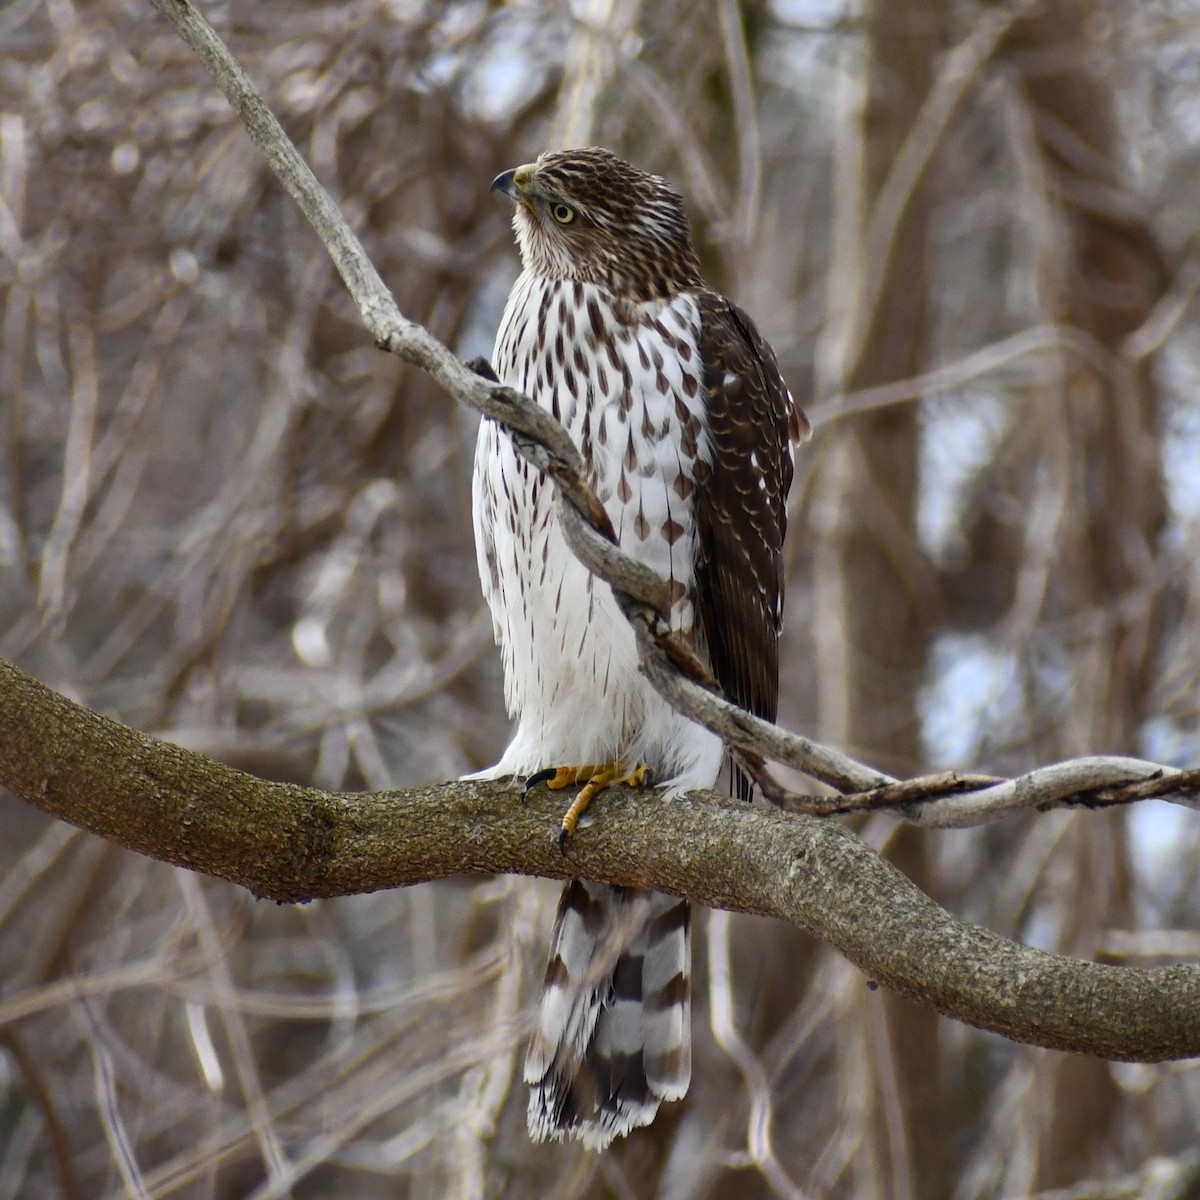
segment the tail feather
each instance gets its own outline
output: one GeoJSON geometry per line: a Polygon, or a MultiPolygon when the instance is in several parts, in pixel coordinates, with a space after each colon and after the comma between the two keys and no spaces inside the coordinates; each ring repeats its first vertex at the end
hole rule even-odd
{"type": "Polygon", "coordinates": [[[528,1115],[529,1132],[535,1141],[575,1137],[591,1148],[602,1149],[615,1138],[652,1121],[662,1100],[680,1099],[687,1090],[691,1069],[690,1022],[690,920],[687,902],[658,893],[573,882],[566,886],[560,900],[536,1026],[526,1059],[524,1077],[531,1088],[528,1115]]]}
{"type": "Polygon", "coordinates": [[[655,955],[647,955],[643,974],[644,1012],[645,1073],[651,1090],[665,1100],[679,1100],[686,1093],[691,1074],[690,910],[686,902],[676,900],[653,918],[648,929],[648,941],[661,949],[655,955]]]}

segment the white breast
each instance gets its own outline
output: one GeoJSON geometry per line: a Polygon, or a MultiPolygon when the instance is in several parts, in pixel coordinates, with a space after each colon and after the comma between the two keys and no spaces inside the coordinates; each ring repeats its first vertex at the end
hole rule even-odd
{"type": "MultiPolygon", "coordinates": [[[[503,656],[508,709],[518,720],[517,733],[500,763],[485,775],[526,772],[546,766],[602,761],[619,756],[652,764],[660,778],[675,777],[675,789],[712,785],[720,763],[719,740],[671,711],[638,673],[633,635],[610,595],[570,554],[558,528],[552,487],[515,455],[505,434],[486,420],[479,431],[474,478],[474,518],[480,574],[503,656]]],[[[620,310],[602,288],[543,278],[524,272],[511,293],[497,339],[493,365],[501,381],[522,391],[562,420],[585,459],[591,483],[610,516],[622,548],[671,581],[673,628],[691,632],[694,618],[692,594],[696,539],[693,505],[696,461],[708,456],[703,434],[703,373],[698,351],[699,313],[690,295],[620,310]]]]}

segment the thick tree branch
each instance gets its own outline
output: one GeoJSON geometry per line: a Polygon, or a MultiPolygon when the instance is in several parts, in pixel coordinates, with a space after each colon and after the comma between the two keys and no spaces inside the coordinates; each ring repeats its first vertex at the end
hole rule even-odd
{"type": "MultiPolygon", "coordinates": [[[[788,810],[817,815],[886,807],[913,823],[949,828],[982,823],[1019,808],[1093,802],[1098,790],[1159,781],[1175,773],[1157,764],[1121,759],[1084,759],[1052,766],[1012,781],[936,777],[900,784],[889,775],[752,716],[721,698],[705,667],[673,637],[663,615],[670,605],[666,582],[618,549],[606,513],[582,475],[580,456],[561,424],[527,398],[463,364],[424,329],[405,318],[337,208],[293,146],[239,65],[201,15],[185,0],[152,0],[204,62],[274,169],[322,239],[378,344],[429,373],[452,395],[506,426],[517,452],[553,479],[559,492],[561,524],[572,551],[609,586],[636,630],[644,673],[670,704],[717,733],[745,764],[768,798],[788,810]],[[766,768],[767,759],[789,765],[841,792],[854,794],[847,802],[799,796],[778,785],[766,768]]],[[[1190,802],[1167,787],[1152,794],[1190,802]]]]}
{"type": "MultiPolygon", "coordinates": [[[[1133,785],[1154,785],[1178,773],[1167,767],[1126,758],[1082,759],[1045,768],[1013,781],[973,780],[942,775],[904,783],[836,751],[754,717],[721,698],[705,668],[672,635],[663,615],[669,606],[666,582],[618,550],[606,513],[582,475],[579,454],[561,424],[527,398],[463,364],[423,328],[405,318],[337,208],[293,146],[239,65],[201,15],[185,0],[151,0],[205,63],[277,174],[322,238],[377,344],[428,373],[453,396],[505,425],[519,454],[553,478],[559,492],[562,527],[574,554],[611,587],[637,634],[644,673],[670,704],[717,733],[745,764],[769,799],[790,811],[819,815],[887,807],[904,820],[936,827],[956,827],[992,821],[1015,809],[1073,803],[1118,803],[1139,797],[1126,789],[1133,785]],[[786,764],[851,797],[846,800],[799,796],[778,785],[766,769],[766,760],[786,764]]],[[[1194,793],[1163,786],[1151,794],[1190,804],[1194,793]]]]}
{"type": "MultiPolygon", "coordinates": [[[[780,916],[831,942],[872,979],[961,1020],[1036,1044],[1121,1058],[1151,1060],[1200,1054],[1200,970],[1183,966],[1143,971],[1079,962],[1022,947],[949,915],[851,834],[835,825],[706,795],[671,804],[619,792],[604,797],[603,819],[576,838],[564,859],[552,837],[560,804],[518,803],[516,789],[495,783],[462,783],[365,796],[336,794],[260,781],[92,714],[5,665],[0,667],[0,782],[49,813],[156,858],[232,880],[264,896],[290,901],[392,887],[458,874],[501,871],[588,878],[678,892],[707,905],[780,916]]],[[[404,318],[339,215],[223,47],[194,10],[179,0],[154,0],[199,51],[330,249],[377,342],[427,371],[450,392],[506,426],[521,453],[553,477],[560,490],[564,529],[580,559],[611,584],[637,631],[646,673],[669,701],[716,730],[757,769],[767,757],[795,766],[843,791],[880,794],[911,809],[916,798],[962,792],[962,779],[903,786],[880,772],[751,717],[715,695],[702,668],[672,639],[663,619],[663,582],[616,550],[604,512],[580,476],[578,455],[562,428],[528,400],[473,373],[421,328],[404,318]]],[[[969,781],[980,794],[922,806],[920,815],[973,802],[971,821],[1013,808],[1069,799],[1084,767],[1060,763],[1052,780],[969,781]]],[[[1163,779],[1166,769],[1132,760],[1104,761],[1085,770],[1088,795],[1163,779]]],[[[788,799],[761,769],[757,770],[774,799],[788,799]]]]}
{"type": "Polygon", "coordinates": [[[511,871],[554,877],[574,876],[676,892],[706,905],[780,917],[829,942],[874,980],[948,1015],[1021,1041],[1115,1058],[1148,1061],[1200,1054],[1200,967],[1182,966],[1144,970],[1098,965],[1030,949],[951,916],[855,836],[835,824],[706,794],[671,802],[622,790],[604,794],[601,819],[575,837],[564,859],[552,836],[562,800],[540,797],[522,805],[519,787],[499,783],[461,782],[386,793],[340,794],[260,781],[187,750],[161,742],[78,706],[8,664],[0,663],[0,779],[27,802],[114,842],[178,865],[225,878],[278,901],[294,901],[395,887],[454,875],[511,871]]]}

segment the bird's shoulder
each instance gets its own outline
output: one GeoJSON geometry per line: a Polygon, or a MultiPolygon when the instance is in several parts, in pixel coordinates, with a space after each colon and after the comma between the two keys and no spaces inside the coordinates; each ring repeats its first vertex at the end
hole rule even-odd
{"type": "Polygon", "coordinates": [[[806,441],[811,435],[811,425],[784,382],[775,352],[748,313],[737,303],[712,288],[704,287],[694,293],[698,316],[698,349],[704,367],[709,398],[709,420],[733,422],[739,427],[765,434],[782,432],[792,445],[806,441]]]}

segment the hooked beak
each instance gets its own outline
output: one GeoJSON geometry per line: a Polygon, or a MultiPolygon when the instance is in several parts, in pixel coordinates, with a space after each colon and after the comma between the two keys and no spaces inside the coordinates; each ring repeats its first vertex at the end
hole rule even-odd
{"type": "Polygon", "coordinates": [[[515,199],[518,195],[515,183],[516,169],[510,169],[496,176],[489,189],[491,193],[501,192],[515,199]]]}
{"type": "Polygon", "coordinates": [[[490,192],[500,192],[515,200],[528,202],[528,189],[537,164],[526,164],[501,173],[492,181],[490,192]]]}

